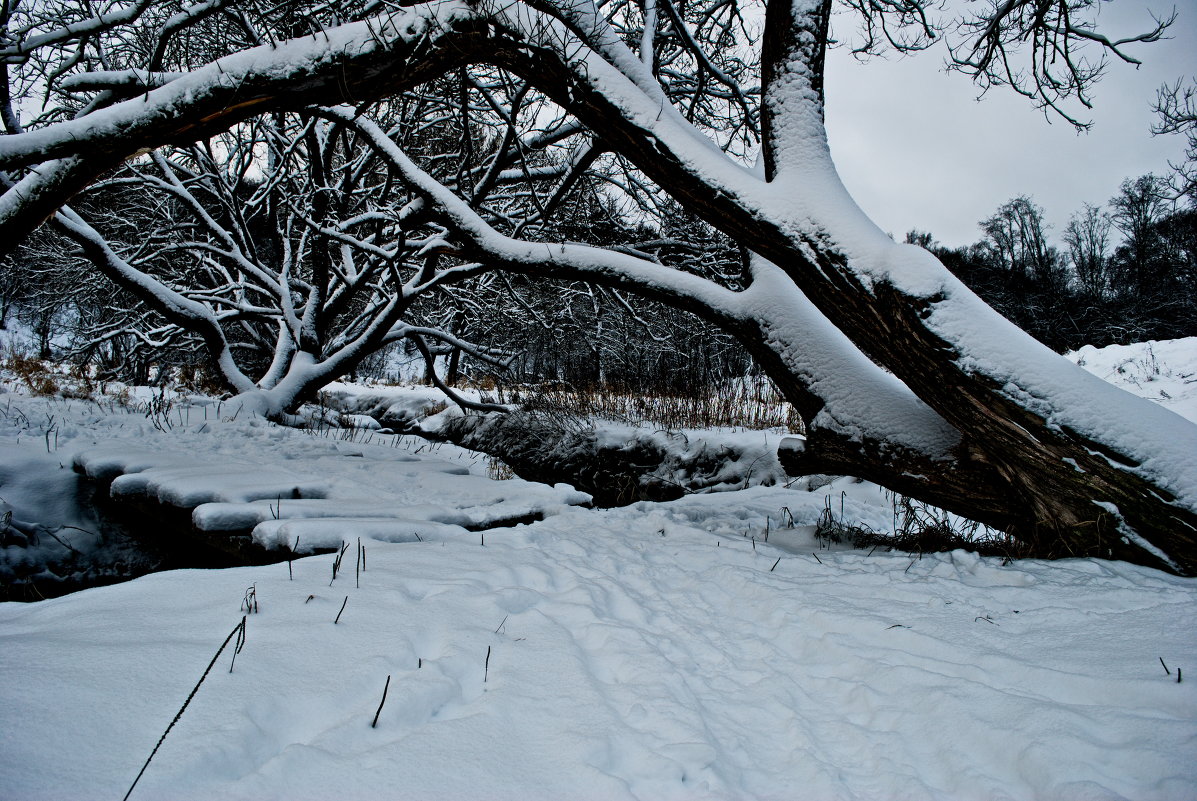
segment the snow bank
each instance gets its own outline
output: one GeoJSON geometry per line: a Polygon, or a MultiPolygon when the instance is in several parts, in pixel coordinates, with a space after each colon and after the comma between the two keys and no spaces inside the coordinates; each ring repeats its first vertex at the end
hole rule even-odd
{"type": "Polygon", "coordinates": [[[1102,348],[1086,346],[1067,354],[1068,358],[1095,375],[1134,394],[1150,399],[1197,424],[1197,336],[1175,340],[1153,341],[1128,345],[1113,345],[1102,348]]]}
{"type": "Polygon", "coordinates": [[[78,472],[109,483],[113,498],[144,498],[190,510],[194,527],[205,532],[253,530],[254,541],[268,548],[292,545],[300,536],[299,552],[339,546],[343,538],[333,533],[350,525],[360,535],[394,543],[416,538],[410,532],[465,532],[516,520],[541,518],[569,505],[587,504],[591,497],[563,484],[550,487],[517,479],[498,483],[470,471],[479,457],[454,446],[436,445],[412,438],[380,434],[377,428],[359,427],[353,436],[370,442],[344,441],[340,430],[329,430],[322,436],[273,427],[260,420],[230,421],[226,419],[182,426],[163,439],[163,448],[149,449],[115,441],[76,452],[71,461],[78,472]],[[219,459],[204,457],[203,438],[218,446],[219,459]],[[241,439],[250,440],[238,459],[229,453],[241,439]],[[415,455],[434,450],[454,460],[415,455]],[[275,442],[261,441],[263,431],[273,432],[275,442]],[[370,520],[371,533],[360,533],[370,520]]]}
{"type": "MultiPolygon", "coordinates": [[[[323,391],[325,402],[342,413],[346,421],[369,420],[379,427],[383,426],[399,431],[407,430],[420,419],[445,407],[446,398],[437,388],[424,386],[367,387],[343,382],[332,382],[323,391]]],[[[468,390],[458,390],[459,394],[475,401],[479,400],[478,393],[468,390]]],[[[369,423],[365,423],[365,427],[374,427],[369,423]]]]}
{"type": "MultiPolygon", "coordinates": [[[[266,547],[290,546],[303,530],[299,551],[336,547],[341,541],[333,531],[341,524],[312,522],[286,526],[287,520],[374,518],[371,536],[386,542],[412,538],[409,532],[439,536],[551,515],[564,506],[590,502],[590,497],[567,486],[549,487],[518,480],[491,482],[479,455],[451,446],[364,429],[289,430],[247,416],[234,419],[207,399],[172,397],[148,410],[138,405],[32,398],[9,394],[0,405],[0,502],[12,510],[12,526],[0,529],[0,596],[33,599],[88,585],[142,574],[159,567],[164,554],[149,552],[123,529],[96,520],[90,505],[91,488],[80,481],[80,473],[105,484],[115,497],[143,499],[191,510],[193,524],[204,532],[249,532],[260,524],[278,520],[255,534],[256,542],[266,547]]],[[[175,525],[157,527],[151,549],[171,547],[170,539],[188,533],[175,525]]]]}
{"type": "Polygon", "coordinates": [[[460,526],[444,524],[421,519],[404,519],[396,516],[380,517],[353,516],[345,518],[280,519],[264,521],[253,528],[252,537],[255,543],[267,548],[295,548],[297,553],[310,553],[320,549],[337,549],[355,538],[391,543],[403,543],[446,540],[458,536],[468,536],[469,532],[460,526]]]}
{"type": "Polygon", "coordinates": [[[112,571],[97,568],[97,562],[113,562],[129,559],[127,549],[108,543],[100,533],[100,527],[83,502],[84,489],[78,476],[53,455],[0,442],[0,591],[20,583],[53,581],[68,577],[80,580],[96,580],[112,571]]]}

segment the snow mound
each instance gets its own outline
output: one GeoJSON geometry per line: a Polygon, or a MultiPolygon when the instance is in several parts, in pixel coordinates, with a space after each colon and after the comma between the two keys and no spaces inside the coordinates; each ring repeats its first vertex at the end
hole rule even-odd
{"type": "Polygon", "coordinates": [[[344,518],[331,517],[300,519],[283,519],[264,521],[253,527],[252,536],[255,543],[267,548],[294,548],[299,553],[310,553],[316,550],[342,548],[348,540],[355,537],[370,542],[405,543],[450,539],[456,536],[465,536],[469,533],[463,527],[420,519],[405,519],[393,516],[375,518],[355,516],[344,518]]]}
{"type": "Polygon", "coordinates": [[[1086,346],[1067,354],[1068,358],[1095,375],[1128,391],[1156,402],[1197,424],[1197,336],[1174,340],[1152,341],[1127,345],[1113,345],[1102,348],[1086,346]]]}
{"type": "MultiPolygon", "coordinates": [[[[353,534],[390,543],[417,539],[412,533],[429,534],[482,529],[514,521],[542,518],[570,505],[589,503],[590,496],[562,483],[552,487],[517,480],[498,482],[471,473],[471,466],[427,456],[421,459],[393,446],[400,437],[379,435],[393,444],[390,448],[333,441],[284,429],[274,429],[283,444],[246,450],[258,461],[202,458],[194,450],[171,446],[149,449],[111,443],[78,451],[72,460],[77,472],[108,483],[113,498],[144,498],[192,511],[192,523],[199,531],[214,532],[253,530],[253,540],[266,548],[291,547],[299,536],[301,554],[338,546],[349,536],[334,533],[352,528],[353,534]],[[287,465],[300,463],[294,451],[296,438],[311,440],[306,471],[271,465],[270,450],[283,452],[287,465]],[[325,468],[323,476],[311,468],[318,463],[325,468]],[[331,447],[332,460],[319,457],[331,447]]],[[[262,422],[239,423],[200,424],[216,443],[258,429],[262,422]]],[[[467,452],[452,446],[436,446],[437,451],[460,457],[467,452]]],[[[360,431],[373,436],[378,428],[360,427],[360,431]]],[[[415,447],[417,453],[430,449],[426,442],[415,447]]]]}

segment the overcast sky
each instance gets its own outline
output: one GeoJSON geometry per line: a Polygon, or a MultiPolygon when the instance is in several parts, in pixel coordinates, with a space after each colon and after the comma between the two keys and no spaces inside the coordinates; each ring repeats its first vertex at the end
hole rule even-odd
{"type": "MultiPolygon", "coordinates": [[[[832,152],[846,185],[864,210],[883,228],[900,239],[911,228],[931,231],[938,241],[957,247],[980,239],[977,223],[1014,195],[1027,194],[1046,210],[1052,236],[1058,239],[1071,214],[1087,202],[1101,205],[1116,193],[1122,180],[1149,172],[1165,173],[1168,160],[1179,161],[1184,149],[1181,136],[1152,137],[1148,129],[1155,119],[1149,108],[1159,84],[1197,73],[1197,1],[1180,0],[1171,40],[1139,46],[1132,52],[1144,62],[1142,67],[1113,62],[1094,93],[1095,109],[1086,116],[1095,122],[1088,133],[1080,133],[1061,119],[1050,124],[1026,99],[995,89],[977,103],[977,89],[964,75],[944,73],[942,52],[929,51],[909,58],[856,62],[844,48],[830,52],[827,71],[827,120],[832,152]]],[[[1165,14],[1172,10],[1171,2],[1122,0],[1105,6],[1099,23],[1108,35],[1140,32],[1152,24],[1146,8],[1165,14]]]]}

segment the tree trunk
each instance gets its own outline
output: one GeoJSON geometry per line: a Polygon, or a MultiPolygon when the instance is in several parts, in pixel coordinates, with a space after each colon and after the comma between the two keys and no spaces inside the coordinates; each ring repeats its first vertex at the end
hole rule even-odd
{"type": "MultiPolygon", "coordinates": [[[[1056,420],[1060,413],[1074,411],[1036,400],[1019,382],[1023,353],[1034,360],[1028,372],[1079,370],[1001,319],[935,262],[937,289],[923,294],[900,287],[884,272],[873,276],[852,254],[865,246],[838,240],[831,217],[809,221],[776,214],[735,172],[712,174],[696,166],[683,141],[638,112],[626,98],[596,89],[597,82],[582,80],[551,51],[528,48],[515,52],[499,48],[495,60],[534,81],[604,136],[604,143],[627,157],[690,211],[781,267],[806,297],[876,363],[898,377],[962,436],[951,460],[921,459],[916,476],[881,443],[852,449],[841,446],[787,462],[795,469],[843,461],[842,469],[980,521],[993,523],[1046,554],[1115,557],[1188,574],[1197,574],[1197,517],[1192,498],[1179,498],[1158,475],[1139,470],[1140,460],[1056,420]],[[969,349],[989,343],[945,337],[929,324],[941,307],[950,314],[975,314],[1015,344],[998,352],[1014,361],[989,367],[979,366],[969,349]]],[[[820,117],[776,101],[771,104],[796,118],[777,137],[787,145],[776,156],[777,178],[812,196],[825,186],[829,205],[839,202],[844,191],[830,163],[820,117]]],[[[825,29],[823,6],[790,21],[798,30],[770,51],[794,63],[810,57],[809,39],[825,29]]],[[[811,91],[812,64],[773,70],[789,79],[786,102],[811,91]]],[[[854,218],[846,228],[864,230],[869,248],[905,261],[918,260],[904,245],[878,245],[875,226],[865,231],[854,218]]],[[[777,354],[764,367],[783,389],[804,383],[777,354]]],[[[1197,436],[1165,412],[1163,423],[1197,445],[1197,436]]],[[[1143,402],[1135,413],[1160,417],[1143,402]]],[[[811,444],[815,451],[825,440],[816,435],[811,444]]],[[[776,35],[777,27],[766,27],[766,40],[776,35]]],[[[1083,384],[1075,375],[1066,377],[1073,387],[1083,384]]],[[[770,5],[792,6],[788,0],[771,0],[770,5]]],[[[1092,419],[1111,419],[1105,410],[1092,419]]]]}

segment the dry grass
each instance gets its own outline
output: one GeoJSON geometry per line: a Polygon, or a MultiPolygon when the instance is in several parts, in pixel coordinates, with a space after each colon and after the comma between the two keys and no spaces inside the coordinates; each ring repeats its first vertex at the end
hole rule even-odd
{"type": "Polygon", "coordinates": [[[7,355],[0,359],[0,368],[20,380],[34,397],[59,397],[65,399],[90,399],[104,392],[105,386],[103,382],[97,384],[88,365],[48,362],[31,356],[19,347],[11,346],[7,355]]]}
{"type": "Polygon", "coordinates": [[[486,472],[487,477],[491,479],[500,481],[514,479],[516,475],[515,471],[498,457],[490,456],[487,461],[486,472]]]}
{"type": "Polygon", "coordinates": [[[846,543],[858,548],[885,548],[919,554],[950,551],[959,549],[1007,559],[1027,558],[1033,555],[1033,548],[1004,533],[902,495],[892,494],[894,521],[892,532],[877,531],[868,526],[847,520],[841,510],[837,516],[830,495],[817,524],[816,537],[823,543],[846,543]]]}
{"type": "Polygon", "coordinates": [[[781,429],[800,434],[804,429],[800,416],[766,380],[730,382],[690,396],[665,393],[649,388],[630,390],[606,386],[574,387],[562,384],[543,384],[498,391],[497,402],[521,405],[529,411],[548,411],[584,419],[601,418],[634,424],[649,424],[670,430],[710,428],[727,428],[753,430],[781,429]]]}
{"type": "Polygon", "coordinates": [[[57,395],[59,391],[59,385],[46,363],[39,359],[30,357],[14,349],[1,365],[9,370],[26,385],[32,395],[45,397],[57,395]]]}

